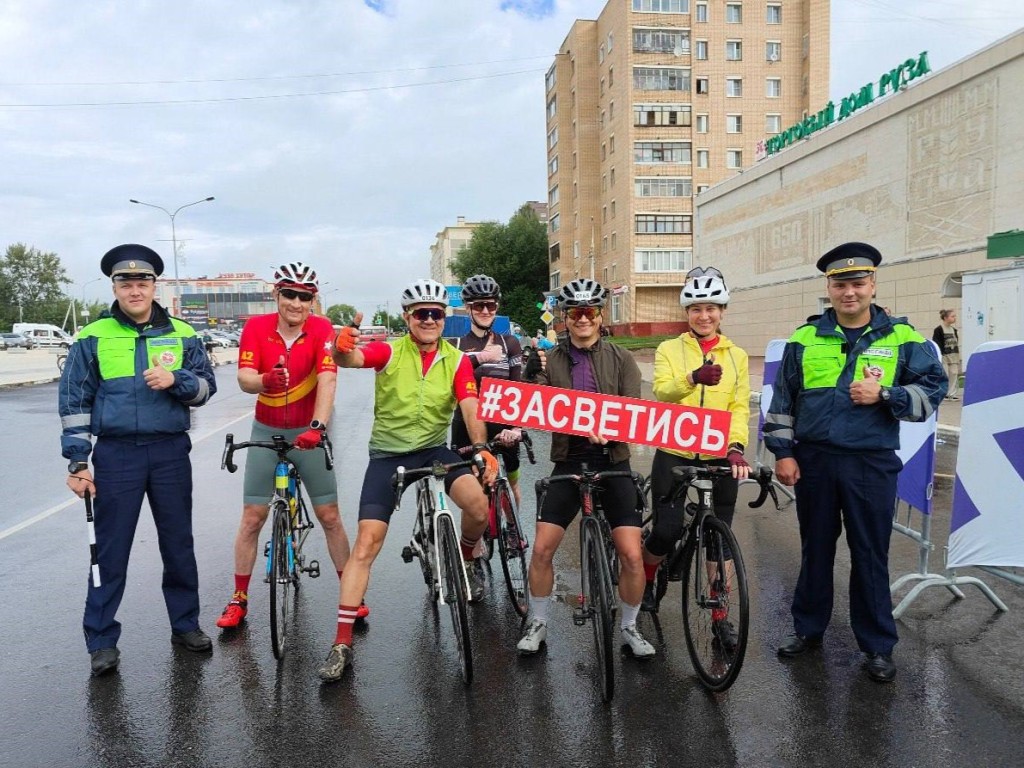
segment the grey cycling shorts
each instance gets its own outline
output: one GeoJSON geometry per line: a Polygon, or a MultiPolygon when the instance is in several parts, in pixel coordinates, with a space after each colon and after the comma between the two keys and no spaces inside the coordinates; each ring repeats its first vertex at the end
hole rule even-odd
{"type": "MultiPolygon", "coordinates": [[[[338,503],[336,476],[333,470],[326,469],[324,452],[320,447],[312,450],[291,450],[287,456],[297,466],[304,486],[313,506],[338,503]]],[[[245,471],[243,487],[243,504],[267,505],[274,491],[274,472],[278,456],[271,450],[260,448],[247,448],[245,452],[245,471]]],[[[250,441],[270,441],[273,435],[280,434],[290,442],[307,428],[287,429],[273,428],[253,420],[250,441]]]]}

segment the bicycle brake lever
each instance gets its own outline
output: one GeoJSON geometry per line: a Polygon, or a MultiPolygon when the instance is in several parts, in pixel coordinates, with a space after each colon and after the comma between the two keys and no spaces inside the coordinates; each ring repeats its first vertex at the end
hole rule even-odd
{"type": "Polygon", "coordinates": [[[762,466],[758,472],[757,481],[760,487],[760,491],[758,497],[747,505],[751,508],[758,508],[762,506],[770,492],[776,502],[778,508],[778,502],[776,497],[774,488],[771,483],[772,471],[762,466]]]}
{"type": "Polygon", "coordinates": [[[333,447],[325,431],[322,435],[321,444],[323,448],[325,456],[325,465],[327,470],[329,471],[334,467],[333,447]]]}
{"type": "Polygon", "coordinates": [[[533,444],[532,439],[526,431],[521,431],[521,441],[525,448],[529,462],[532,464],[536,464],[535,455],[533,449],[533,444]]]}
{"type": "Polygon", "coordinates": [[[230,433],[226,435],[224,453],[223,451],[222,457],[221,470],[226,468],[229,472],[233,473],[237,471],[237,467],[232,461],[234,449],[233,440],[233,434],[230,433]]]}

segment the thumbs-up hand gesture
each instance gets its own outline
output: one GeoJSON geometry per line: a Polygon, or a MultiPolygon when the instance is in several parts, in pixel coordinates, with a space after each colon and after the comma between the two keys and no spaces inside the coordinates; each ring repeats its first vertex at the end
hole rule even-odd
{"type": "Polygon", "coordinates": [[[363,318],[363,312],[356,312],[351,324],[340,329],[335,340],[335,348],[339,354],[349,354],[355,349],[360,337],[359,327],[363,318]]]}
{"type": "Polygon", "coordinates": [[[871,405],[880,401],[881,388],[880,380],[884,372],[881,368],[872,366],[864,365],[862,369],[862,379],[851,382],[850,387],[850,394],[852,402],[859,405],[871,405]]]}
{"type": "Polygon", "coordinates": [[[712,386],[716,385],[721,381],[722,375],[722,367],[714,362],[714,354],[709,354],[702,366],[692,371],[691,378],[694,386],[699,385],[712,386]]]}
{"type": "Polygon", "coordinates": [[[149,387],[154,390],[164,390],[169,388],[174,385],[175,380],[173,372],[166,370],[160,363],[157,355],[153,355],[151,359],[152,367],[147,369],[143,373],[144,380],[149,387]]]}
{"type": "Polygon", "coordinates": [[[277,364],[272,369],[261,376],[264,393],[279,393],[287,390],[289,381],[289,374],[286,364],[284,355],[281,355],[277,364]]]}

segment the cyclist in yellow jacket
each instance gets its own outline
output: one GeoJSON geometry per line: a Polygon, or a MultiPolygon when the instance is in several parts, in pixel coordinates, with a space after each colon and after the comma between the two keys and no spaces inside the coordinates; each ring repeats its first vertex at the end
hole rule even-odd
{"type": "MultiPolygon", "coordinates": [[[[655,522],[645,542],[643,552],[646,580],[643,608],[654,610],[653,581],[657,568],[680,538],[684,524],[684,499],[670,505],[662,501],[671,491],[674,466],[731,466],[733,475],[716,478],[713,490],[716,516],[730,526],[734,515],[739,482],[748,476],[750,468],[743,455],[749,432],[749,378],[747,353],[719,332],[729,297],[722,272],[712,267],[698,267],[688,273],[679,300],[685,310],[690,330],[677,338],[663,342],[656,350],[653,383],[654,397],[660,401],[732,412],[728,453],[725,459],[669,449],[658,449],[653,460],[651,478],[655,522]]],[[[738,636],[725,607],[713,611],[713,632],[727,651],[735,648],[738,636]]],[[[718,588],[728,590],[732,572],[728,565],[726,578],[718,588]]]]}

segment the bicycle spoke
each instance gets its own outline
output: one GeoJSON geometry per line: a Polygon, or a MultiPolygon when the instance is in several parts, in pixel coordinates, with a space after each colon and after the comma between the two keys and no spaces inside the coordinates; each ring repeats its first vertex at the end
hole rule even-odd
{"type": "Polygon", "coordinates": [[[289,547],[288,512],[283,502],[273,507],[271,548],[268,556],[271,558],[270,569],[270,620],[272,645],[275,658],[284,659],[287,633],[291,577],[289,559],[289,547]]]}
{"type": "Polygon", "coordinates": [[[613,621],[612,604],[613,597],[609,592],[610,577],[607,561],[603,556],[603,544],[597,522],[590,519],[583,521],[581,532],[585,559],[586,593],[587,608],[592,621],[599,676],[599,683],[603,701],[607,702],[611,700],[614,694],[614,659],[612,651],[612,625],[613,621]]]}
{"type": "Polygon", "coordinates": [[[463,680],[468,685],[472,680],[473,672],[471,643],[469,631],[467,597],[463,572],[453,522],[449,516],[444,515],[436,519],[439,534],[442,593],[450,611],[463,680]]]}
{"type": "Polygon", "coordinates": [[[517,614],[526,618],[529,608],[528,571],[526,557],[527,541],[520,524],[512,498],[510,489],[504,482],[496,493],[500,511],[498,544],[500,556],[508,593],[517,614]]]}

